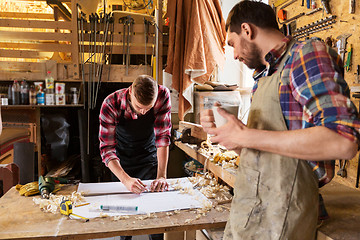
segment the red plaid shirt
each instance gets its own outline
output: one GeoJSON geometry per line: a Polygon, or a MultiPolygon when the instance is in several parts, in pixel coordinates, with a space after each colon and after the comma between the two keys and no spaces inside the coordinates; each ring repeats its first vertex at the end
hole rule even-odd
{"type": "MultiPolygon", "coordinates": [[[[116,146],[116,127],[122,110],[124,110],[124,119],[137,119],[137,114],[132,111],[127,97],[129,93],[129,88],[118,90],[106,97],[102,104],[99,117],[100,127],[99,133],[100,147],[100,152],[103,162],[107,165],[111,160],[118,159],[115,148],[116,146]]],[[[171,127],[171,111],[170,92],[166,87],[159,85],[158,96],[153,108],[155,117],[154,127],[155,137],[155,143],[157,148],[170,145],[171,127]]]]}

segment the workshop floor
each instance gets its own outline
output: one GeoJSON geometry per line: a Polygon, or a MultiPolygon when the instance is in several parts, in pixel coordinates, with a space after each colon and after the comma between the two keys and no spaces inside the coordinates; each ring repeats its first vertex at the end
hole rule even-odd
{"type": "MultiPolygon", "coordinates": [[[[147,240],[149,239],[148,235],[139,235],[137,236],[133,236],[132,240],[147,240]]],[[[95,240],[120,240],[120,237],[112,237],[110,238],[106,238],[96,239],[92,239],[95,240]]]]}

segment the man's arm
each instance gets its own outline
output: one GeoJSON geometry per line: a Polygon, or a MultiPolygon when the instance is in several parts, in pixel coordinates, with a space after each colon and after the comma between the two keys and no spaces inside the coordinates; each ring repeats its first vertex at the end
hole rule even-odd
{"type": "Polygon", "coordinates": [[[157,174],[157,178],[165,178],[166,180],[167,174],[167,168],[169,152],[169,146],[163,146],[165,147],[161,147],[157,148],[158,169],[157,174]]]}
{"type": "Polygon", "coordinates": [[[228,119],[228,123],[218,129],[214,126],[211,110],[206,110],[202,113],[201,120],[204,130],[210,134],[214,135],[211,139],[212,142],[221,144],[230,150],[240,150],[243,148],[248,148],[275,153],[285,156],[314,161],[321,161],[337,159],[351,159],[357,152],[357,143],[350,140],[332,130],[322,126],[319,126],[303,129],[287,131],[270,131],[247,128],[243,123],[234,116],[220,109],[219,113],[223,116],[228,119]]]}
{"type": "Polygon", "coordinates": [[[142,183],[140,179],[130,177],[123,169],[119,161],[114,159],[108,162],[108,166],[109,168],[114,174],[126,187],[131,192],[139,194],[146,190],[146,186],[142,183]]]}

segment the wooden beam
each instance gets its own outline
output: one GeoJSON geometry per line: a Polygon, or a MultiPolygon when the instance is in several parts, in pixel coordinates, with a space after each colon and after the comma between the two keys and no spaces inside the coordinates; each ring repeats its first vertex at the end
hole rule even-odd
{"type": "Polygon", "coordinates": [[[3,43],[0,42],[0,48],[8,48],[20,50],[31,49],[38,51],[53,52],[71,52],[71,45],[69,44],[51,43],[3,43]]]}
{"type": "Polygon", "coordinates": [[[29,13],[11,12],[0,12],[0,18],[9,18],[26,19],[49,19],[53,20],[53,14],[49,14],[35,13],[29,13]]]}
{"type": "Polygon", "coordinates": [[[71,25],[70,22],[56,21],[49,21],[33,20],[29,20],[9,19],[0,19],[0,27],[4,27],[31,28],[35,28],[54,29],[71,29],[71,25]]]}
{"type": "Polygon", "coordinates": [[[71,41],[71,34],[69,33],[64,33],[44,32],[21,32],[11,31],[5,32],[5,31],[0,33],[0,41],[7,41],[10,39],[13,41],[18,40],[22,41],[27,40],[40,40],[67,41],[71,41]]]}
{"type": "MultiPolygon", "coordinates": [[[[24,50],[8,50],[0,49],[0,55],[1,57],[16,58],[33,58],[44,59],[48,57],[49,57],[49,53],[43,52],[34,51],[24,50]]],[[[50,54],[50,58],[52,55],[53,54],[50,54]]]]}
{"type": "Polygon", "coordinates": [[[76,79],[80,79],[80,72],[79,63],[80,65],[79,58],[79,48],[78,29],[78,22],[77,20],[78,16],[77,1],[73,0],[71,2],[71,13],[72,11],[71,27],[72,31],[71,36],[71,43],[72,49],[71,53],[73,66],[74,70],[74,78],[76,79]]]}

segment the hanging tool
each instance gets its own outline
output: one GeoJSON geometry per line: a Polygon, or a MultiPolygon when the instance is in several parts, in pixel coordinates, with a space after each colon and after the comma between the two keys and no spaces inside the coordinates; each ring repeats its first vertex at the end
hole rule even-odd
{"type": "Polygon", "coordinates": [[[316,8],[312,10],[304,14],[307,16],[319,11],[323,9],[321,8],[316,8]]]}
{"type": "Polygon", "coordinates": [[[321,0],[322,5],[325,10],[325,11],[327,14],[331,14],[331,12],[329,4],[329,0],[321,0]]]}
{"type": "Polygon", "coordinates": [[[347,176],[346,165],[348,161],[349,160],[339,160],[339,169],[337,173],[337,175],[338,175],[344,178],[347,176]]]}
{"type": "Polygon", "coordinates": [[[281,21],[287,20],[287,14],[286,10],[280,9],[278,12],[277,17],[278,15],[278,19],[283,20],[281,21]]]}
{"type": "Polygon", "coordinates": [[[287,7],[297,1],[298,0],[292,0],[292,1],[283,5],[280,9],[283,9],[287,7]]]}
{"type": "Polygon", "coordinates": [[[304,0],[302,0],[302,2],[301,6],[304,6],[304,0]]]}
{"type": "Polygon", "coordinates": [[[87,221],[88,223],[89,219],[73,213],[72,210],[73,210],[71,201],[69,200],[63,200],[60,204],[60,213],[64,215],[69,216],[73,215],[74,216],[85,220],[86,223],[87,221]]]}
{"type": "Polygon", "coordinates": [[[311,6],[310,0],[306,0],[308,10],[309,8],[310,10],[311,6]]]}
{"type": "Polygon", "coordinates": [[[306,14],[303,12],[299,14],[283,22],[278,22],[281,24],[285,24],[294,20],[301,17],[302,16],[304,16],[306,14]]]}
{"type": "Polygon", "coordinates": [[[276,1],[273,5],[275,6],[275,8],[291,0],[280,0],[276,1]]]}
{"type": "Polygon", "coordinates": [[[125,74],[127,77],[130,63],[130,47],[131,35],[132,27],[134,23],[134,20],[130,15],[119,19],[119,23],[123,23],[124,30],[123,41],[123,65],[126,65],[126,69],[125,74]]]}
{"type": "Polygon", "coordinates": [[[356,78],[356,83],[360,83],[359,74],[360,76],[360,65],[357,65],[356,78]]]}
{"type": "Polygon", "coordinates": [[[347,56],[347,60],[344,67],[345,67],[345,69],[347,72],[350,71],[351,62],[352,52],[352,44],[349,44],[347,50],[348,54],[347,56]]]}
{"type": "Polygon", "coordinates": [[[337,43],[338,53],[341,57],[342,61],[344,62],[345,53],[346,49],[347,38],[348,38],[353,34],[345,33],[340,35],[336,38],[338,39],[337,43]]]}
{"type": "Polygon", "coordinates": [[[349,12],[350,14],[354,14],[355,12],[355,0],[349,0],[349,12]]]}
{"type": "Polygon", "coordinates": [[[316,1],[315,0],[311,0],[311,9],[316,9],[316,1]]]}

